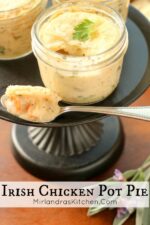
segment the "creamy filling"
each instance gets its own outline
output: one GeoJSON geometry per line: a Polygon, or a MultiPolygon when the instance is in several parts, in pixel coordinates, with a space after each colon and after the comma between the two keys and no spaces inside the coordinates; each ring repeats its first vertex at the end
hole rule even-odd
{"type": "Polygon", "coordinates": [[[74,72],[68,71],[64,71],[56,69],[55,68],[43,63],[40,59],[39,63],[41,74],[42,79],[45,85],[45,86],[54,91],[61,97],[63,101],[72,104],[72,103],[81,104],[90,104],[101,101],[108,97],[115,89],[118,85],[122,68],[123,59],[122,55],[116,62],[111,65],[104,68],[99,69],[91,71],[83,71],[85,72],[80,71],[74,72]]]}
{"type": "Polygon", "coordinates": [[[3,106],[7,109],[8,112],[16,116],[29,121],[36,122],[48,122],[53,120],[56,118],[60,111],[60,107],[59,107],[58,103],[61,99],[54,93],[49,90],[49,89],[42,87],[23,86],[19,86],[15,85],[16,86],[9,86],[6,90],[6,91],[5,95],[1,98],[1,102],[3,106]]]}
{"type": "Polygon", "coordinates": [[[96,55],[108,50],[119,40],[121,33],[118,24],[113,21],[112,19],[99,14],[93,13],[84,12],[78,11],[80,12],[65,12],[59,15],[54,15],[54,17],[50,18],[42,25],[40,29],[39,34],[40,39],[45,47],[50,50],[70,55],[77,56],[87,56],[96,55]],[[74,38],[73,37],[75,31],[75,27],[84,22],[86,19],[92,23],[91,31],[89,37],[86,41],[82,41],[74,38]]]}

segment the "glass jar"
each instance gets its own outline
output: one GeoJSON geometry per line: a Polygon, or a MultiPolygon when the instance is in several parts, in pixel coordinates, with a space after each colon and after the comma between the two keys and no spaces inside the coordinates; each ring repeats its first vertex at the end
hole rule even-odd
{"type": "Polygon", "coordinates": [[[38,61],[39,66],[42,79],[45,85],[61,97],[63,101],[68,103],[75,104],[90,104],[101,101],[106,98],[114,91],[118,84],[122,68],[123,60],[125,54],[128,46],[128,34],[124,22],[120,16],[112,9],[106,6],[102,5],[93,5],[93,3],[83,3],[79,2],[77,3],[70,3],[62,4],[57,7],[52,8],[48,9],[45,13],[38,18],[32,29],[32,45],[33,51],[38,61]],[[74,56],[68,55],[58,52],[53,51],[46,48],[43,44],[40,39],[39,33],[44,23],[50,18],[55,18],[55,16],[71,10],[81,12],[83,11],[90,12],[102,15],[112,20],[118,27],[120,33],[120,37],[115,44],[105,51],[99,54],[88,56],[74,56]]]}
{"type": "MultiPolygon", "coordinates": [[[[95,3],[103,3],[113,8],[119,13],[120,13],[120,14],[125,21],[126,21],[128,13],[128,8],[130,0],[88,0],[95,3]]],[[[52,0],[53,5],[62,3],[71,1],[69,0],[52,0]]],[[[85,1],[89,1],[87,0],[82,0],[85,1]]],[[[75,1],[77,0],[73,0],[75,1]]]]}
{"type": "Polygon", "coordinates": [[[46,7],[48,0],[6,0],[4,1],[0,0],[0,6],[1,4],[0,13],[0,60],[8,60],[20,58],[27,55],[32,52],[31,51],[31,28],[37,17],[43,10],[46,7]]]}

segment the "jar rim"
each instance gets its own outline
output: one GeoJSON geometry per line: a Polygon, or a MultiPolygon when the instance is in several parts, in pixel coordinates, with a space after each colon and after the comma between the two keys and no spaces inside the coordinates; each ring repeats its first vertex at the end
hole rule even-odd
{"type": "MultiPolygon", "coordinates": [[[[124,21],[121,16],[117,13],[117,11],[113,9],[109,6],[107,6],[101,3],[97,4],[89,2],[88,3],[78,2],[70,2],[69,0],[69,3],[64,3],[58,6],[54,6],[44,11],[37,19],[32,28],[31,35],[32,33],[32,45],[34,53],[37,53],[34,50],[35,44],[43,53],[45,52],[49,55],[50,55],[59,59],[66,59],[64,60],[70,63],[76,63],[80,61],[85,60],[89,61],[93,60],[97,57],[101,57],[105,54],[110,53],[108,52],[114,51],[116,56],[116,51],[113,50],[118,47],[120,44],[120,46],[117,53],[124,47],[126,42],[127,42],[127,30],[124,21]],[[89,8],[100,12],[106,13],[104,14],[108,16],[107,10],[110,10],[112,14],[111,16],[115,17],[115,20],[120,27],[121,29],[121,33],[120,37],[113,46],[109,48],[98,54],[89,56],[81,56],[65,55],[63,54],[46,48],[41,41],[38,36],[38,29],[42,22],[43,22],[49,17],[58,11],[62,9],[62,11],[65,7],[69,8],[71,6],[77,5],[78,7],[78,3],[82,3],[84,5],[79,5],[79,7],[91,7],[89,8]]],[[[112,54],[111,57],[112,59],[112,54]]]]}

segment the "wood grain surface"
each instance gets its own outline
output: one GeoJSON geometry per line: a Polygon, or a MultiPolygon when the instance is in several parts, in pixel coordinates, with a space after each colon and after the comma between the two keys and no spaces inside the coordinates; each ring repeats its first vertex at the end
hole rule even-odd
{"type": "MultiPolygon", "coordinates": [[[[95,216],[90,218],[86,216],[87,209],[0,209],[0,225],[111,225],[115,215],[115,211],[107,211],[95,216]]],[[[123,171],[129,169],[138,167],[150,153],[150,124],[147,122],[139,121],[131,119],[122,119],[124,127],[125,135],[125,141],[124,150],[121,156],[117,162],[110,168],[104,173],[93,179],[94,180],[103,180],[112,175],[115,168],[119,168],[123,171]]],[[[0,120],[0,181],[38,181],[38,179],[32,176],[22,169],[18,164],[13,157],[11,153],[12,146],[11,139],[11,130],[12,124],[0,120]]],[[[133,105],[150,105],[150,89],[139,99],[133,105]]],[[[127,221],[126,225],[134,225],[134,216],[131,219],[127,221]]]]}

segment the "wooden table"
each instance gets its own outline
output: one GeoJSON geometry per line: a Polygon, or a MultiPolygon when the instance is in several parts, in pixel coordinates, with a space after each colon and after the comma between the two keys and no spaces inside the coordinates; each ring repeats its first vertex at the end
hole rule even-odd
{"type": "MultiPolygon", "coordinates": [[[[0,225],[80,225],[111,225],[115,215],[114,211],[109,212],[107,211],[93,217],[88,218],[86,215],[87,209],[0,209],[0,225]]],[[[150,153],[150,127],[149,123],[141,121],[137,121],[132,119],[122,119],[123,124],[126,137],[125,143],[124,150],[121,156],[117,162],[110,168],[106,172],[95,178],[95,180],[103,180],[112,175],[115,168],[119,168],[123,171],[129,169],[138,167],[150,153]]],[[[0,121],[0,181],[38,181],[38,179],[32,176],[23,170],[18,164],[13,157],[11,153],[11,129],[12,125],[8,122],[0,121]]],[[[142,97],[135,102],[135,105],[150,105],[150,88],[142,97]]],[[[134,219],[133,217],[125,224],[130,225],[134,225],[134,219]]],[[[148,2],[150,0],[145,0],[148,2]]]]}

